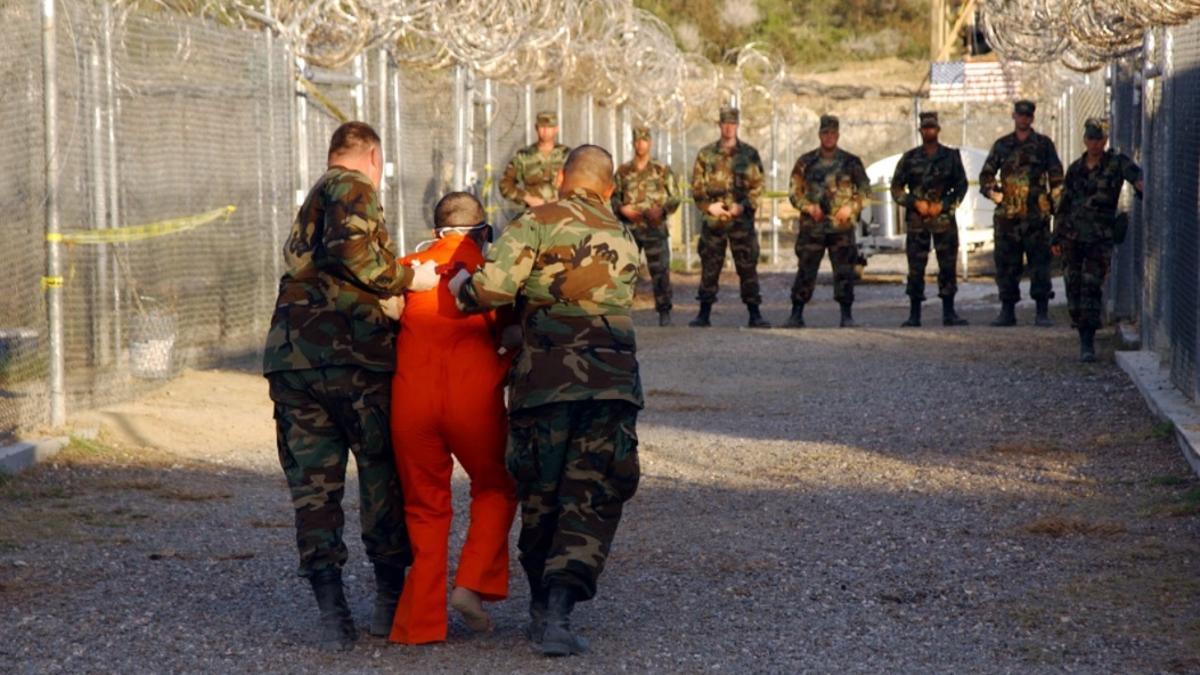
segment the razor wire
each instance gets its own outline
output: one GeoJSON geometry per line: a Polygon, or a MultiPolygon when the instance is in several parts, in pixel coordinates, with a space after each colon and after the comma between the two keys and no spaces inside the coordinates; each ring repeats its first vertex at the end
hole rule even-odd
{"type": "Polygon", "coordinates": [[[1200,0],[981,0],[984,31],[989,44],[1007,60],[1035,63],[1058,61],[1072,70],[1088,72],[1141,48],[1145,32],[1155,26],[1181,25],[1200,15],[1200,0]]]}

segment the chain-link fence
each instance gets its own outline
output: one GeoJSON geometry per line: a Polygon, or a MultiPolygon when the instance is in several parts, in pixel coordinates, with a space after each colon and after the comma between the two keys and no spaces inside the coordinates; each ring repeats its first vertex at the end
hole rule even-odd
{"type": "Polygon", "coordinates": [[[1117,249],[1110,285],[1109,307],[1113,316],[1136,320],[1144,347],[1159,353],[1176,387],[1193,399],[1199,388],[1196,368],[1200,291],[1200,224],[1196,215],[1200,206],[1200,166],[1196,148],[1200,146],[1200,122],[1195,112],[1200,102],[1200,20],[1188,24],[1147,32],[1143,53],[1109,66],[1112,86],[1113,145],[1139,162],[1145,172],[1145,198],[1141,202],[1125,199],[1132,216],[1131,237],[1117,249]]]}

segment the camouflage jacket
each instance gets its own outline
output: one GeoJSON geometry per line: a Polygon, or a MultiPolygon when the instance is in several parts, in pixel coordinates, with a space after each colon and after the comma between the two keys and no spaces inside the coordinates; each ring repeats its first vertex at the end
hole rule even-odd
{"type": "Polygon", "coordinates": [[[597,399],[625,400],[641,407],[643,400],[631,312],[640,254],[632,235],[612,214],[607,203],[594,193],[578,190],[559,201],[531,209],[509,225],[489,249],[483,266],[458,290],[457,305],[464,312],[476,312],[515,303],[520,307],[524,341],[510,374],[510,412],[550,403],[597,399]]]}
{"type": "MultiPolygon", "coordinates": [[[[651,159],[643,169],[639,171],[634,160],[621,165],[617,170],[614,177],[615,189],[612,200],[614,214],[622,221],[626,220],[620,213],[619,207],[629,205],[641,211],[656,206],[662,207],[665,217],[676,211],[680,204],[679,189],[673,172],[665,165],[651,159]]],[[[639,227],[648,227],[644,221],[639,227]]]]}
{"type": "Polygon", "coordinates": [[[821,149],[817,148],[799,157],[792,170],[789,200],[801,213],[797,224],[802,228],[822,227],[826,232],[845,232],[853,229],[870,193],[870,183],[861,160],[855,155],[838,148],[830,159],[821,158],[821,149]],[[834,222],[832,215],[844,206],[850,206],[851,216],[842,226],[834,222]],[[804,210],[812,204],[820,205],[825,217],[819,224],[804,210]]]}
{"type": "Polygon", "coordinates": [[[412,269],[398,264],[390,246],[375,186],[361,173],[334,166],[319,179],[300,208],[283,252],[286,270],[279,283],[279,292],[266,341],[263,362],[263,373],[335,366],[357,366],[386,373],[394,370],[396,324],[382,313],[378,300],[402,293],[412,279],[412,269]]]}
{"type": "Polygon", "coordinates": [[[995,189],[1003,193],[1003,198],[995,211],[995,220],[1048,221],[1061,194],[1063,179],[1063,168],[1054,144],[1047,136],[1034,132],[1023,142],[1019,141],[1015,132],[1002,137],[995,142],[985,162],[979,178],[981,192],[990,199],[990,193],[995,189]]]}
{"type": "Polygon", "coordinates": [[[764,192],[764,174],[763,165],[758,152],[754,147],[739,140],[731,151],[722,150],[719,140],[700,149],[694,164],[691,182],[692,195],[706,222],[711,225],[718,221],[707,214],[707,208],[717,201],[729,207],[736,203],[742,206],[744,214],[737,220],[753,224],[754,211],[764,192]]]}
{"type": "Polygon", "coordinates": [[[524,197],[531,193],[547,201],[553,201],[559,198],[554,183],[555,176],[564,163],[570,151],[568,146],[556,144],[548,156],[541,154],[536,143],[517,151],[508,164],[498,186],[502,196],[525,209],[524,197]]]}
{"type": "Polygon", "coordinates": [[[925,230],[941,233],[956,228],[955,211],[967,192],[968,183],[959,150],[939,144],[937,150],[932,156],[926,153],[922,145],[905,152],[897,165],[891,181],[891,193],[896,203],[905,208],[907,225],[909,230],[925,230]],[[929,218],[920,215],[914,206],[917,200],[940,203],[942,211],[937,217],[929,218]]]}
{"type": "Polygon", "coordinates": [[[1067,171],[1062,196],[1056,213],[1054,235],[1055,242],[1066,240],[1083,242],[1102,241],[1111,241],[1121,190],[1125,181],[1135,184],[1142,178],[1141,168],[1125,155],[1109,149],[1102,156],[1096,168],[1087,168],[1086,154],[1071,164],[1067,171]]]}

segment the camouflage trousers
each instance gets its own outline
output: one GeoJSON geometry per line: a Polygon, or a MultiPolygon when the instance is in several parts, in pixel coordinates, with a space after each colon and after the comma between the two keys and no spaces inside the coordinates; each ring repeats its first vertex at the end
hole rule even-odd
{"type": "Polygon", "coordinates": [[[959,248],[959,237],[957,228],[951,228],[944,232],[936,233],[925,230],[909,230],[906,235],[905,243],[908,265],[908,272],[906,294],[914,299],[925,300],[925,273],[931,248],[935,249],[938,265],[938,296],[944,298],[954,298],[957,290],[957,259],[959,248]]]}
{"type": "Polygon", "coordinates": [[[1064,271],[1064,276],[1070,316],[1075,324],[1081,328],[1097,329],[1102,327],[1102,291],[1105,278],[1108,272],[1111,258],[1111,245],[1106,242],[1065,242],[1062,248],[1064,271]]]}
{"type": "Polygon", "coordinates": [[[651,278],[656,312],[668,311],[672,309],[672,292],[670,278],[670,250],[669,239],[664,226],[656,228],[645,226],[634,226],[630,228],[640,250],[644,253],[651,278]]]}
{"type": "Polygon", "coordinates": [[[834,283],[834,296],[838,303],[852,303],[854,299],[853,287],[856,275],[855,267],[858,255],[854,231],[836,232],[826,232],[822,227],[800,227],[797,232],[795,245],[798,267],[791,293],[792,303],[807,303],[811,300],[815,286],[821,261],[827,249],[833,269],[834,283]]]}
{"type": "Polygon", "coordinates": [[[717,299],[719,276],[724,265],[727,244],[733,258],[735,269],[739,277],[741,300],[748,305],[760,305],[762,300],[757,272],[760,250],[760,246],[753,223],[753,217],[742,217],[724,224],[705,216],[698,242],[698,252],[701,263],[701,278],[697,296],[697,301],[715,303],[717,299]]]}
{"type": "Polygon", "coordinates": [[[511,414],[506,464],[516,483],[521,507],[520,560],[534,590],[556,582],[573,587],[579,600],[592,599],[619,523],[624,503],[635,494],[640,475],[636,429],[637,407],[625,401],[589,400],[545,404],[511,414]]]}
{"type": "Polygon", "coordinates": [[[1030,297],[1036,300],[1047,300],[1053,297],[1051,282],[1051,263],[1053,258],[1050,248],[1048,223],[1044,221],[1017,221],[996,219],[994,234],[994,257],[999,298],[1003,302],[1020,302],[1019,282],[1026,266],[1029,270],[1030,280],[1030,297]]]}
{"type": "Polygon", "coordinates": [[[279,459],[287,480],[295,512],[296,537],[300,556],[299,574],[306,577],[325,568],[344,566],[348,553],[343,541],[344,515],[342,507],[349,450],[353,452],[358,468],[362,539],[371,562],[398,567],[408,566],[412,560],[403,507],[403,498],[390,440],[389,417],[392,373],[373,372],[358,367],[330,367],[317,369],[277,372],[268,375],[276,422],[279,459]]]}

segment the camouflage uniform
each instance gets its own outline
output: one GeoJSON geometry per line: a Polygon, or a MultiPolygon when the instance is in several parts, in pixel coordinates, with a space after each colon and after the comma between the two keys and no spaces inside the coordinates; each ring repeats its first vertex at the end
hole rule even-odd
{"type": "Polygon", "coordinates": [[[1002,137],[995,142],[985,162],[979,178],[981,192],[990,199],[991,192],[996,189],[1003,193],[1003,199],[994,212],[994,256],[996,267],[996,280],[1001,302],[1014,304],[1020,300],[1019,283],[1026,260],[1030,269],[1031,284],[1030,297],[1043,302],[1052,298],[1050,266],[1052,258],[1049,246],[1049,220],[1061,192],[1064,171],[1053,143],[1048,137],[1031,130],[1025,141],[1020,141],[1015,132],[1002,137]]]}
{"type": "Polygon", "coordinates": [[[598,194],[578,190],[557,202],[531,209],[509,225],[488,251],[486,263],[456,294],[460,310],[474,312],[519,302],[524,338],[509,377],[510,439],[506,462],[516,482],[521,505],[520,558],[535,594],[553,582],[573,588],[580,600],[592,598],[621,515],[623,503],[635,494],[639,473],[635,419],[643,403],[631,312],[638,265],[637,244],[598,194]]]}
{"type": "MultiPolygon", "coordinates": [[[[548,155],[544,155],[539,150],[536,142],[519,150],[509,162],[499,183],[499,189],[502,196],[523,210],[527,207],[523,198],[528,194],[533,194],[548,202],[558,199],[558,193],[554,183],[557,173],[562,167],[571,148],[557,143],[548,155]]],[[[538,115],[537,126],[557,126],[557,116],[550,112],[543,112],[538,115]]]]}
{"type": "Polygon", "coordinates": [[[905,219],[907,231],[905,245],[908,262],[907,295],[916,300],[924,300],[925,272],[932,242],[938,261],[938,296],[944,298],[953,298],[957,292],[956,273],[959,242],[955,211],[967,191],[968,183],[958,150],[939,144],[934,154],[929,155],[922,146],[911,149],[901,157],[891,180],[891,192],[896,203],[905,208],[905,219]],[[915,206],[917,200],[940,203],[942,211],[937,217],[929,218],[920,215],[915,206]]]}
{"type": "Polygon", "coordinates": [[[840,304],[847,305],[854,301],[853,286],[858,255],[855,234],[855,228],[870,191],[870,184],[861,160],[857,156],[838,148],[829,159],[822,157],[821,149],[817,148],[799,157],[791,173],[790,203],[799,210],[795,250],[798,260],[798,269],[791,293],[793,303],[806,304],[811,300],[821,259],[827,249],[834,272],[834,297],[840,304]],[[851,217],[842,225],[836,224],[831,215],[847,204],[851,210],[851,217]],[[820,205],[825,217],[819,223],[804,210],[813,204],[820,205]]]}
{"type": "MultiPolygon", "coordinates": [[[[645,255],[653,286],[656,311],[661,312],[672,310],[672,294],[670,282],[670,254],[669,235],[666,218],[679,207],[680,201],[677,182],[672,171],[665,165],[650,158],[645,167],[639,170],[634,159],[618,167],[614,177],[615,189],[612,199],[614,214],[629,226],[639,248],[645,255]],[[656,206],[663,209],[663,218],[661,222],[651,223],[644,218],[639,222],[630,222],[620,214],[620,206],[631,206],[642,212],[656,206]]],[[[640,128],[633,133],[637,139],[640,128]]],[[[646,129],[645,138],[650,136],[646,129]]]]}
{"type": "Polygon", "coordinates": [[[722,149],[720,140],[700,149],[694,164],[691,183],[693,197],[702,217],[702,225],[698,245],[698,253],[701,260],[701,278],[697,299],[702,303],[714,303],[717,299],[719,276],[724,263],[727,241],[740,282],[741,299],[745,304],[756,307],[762,302],[757,272],[760,248],[754,224],[757,205],[764,191],[763,166],[758,152],[754,147],[739,140],[731,150],[722,149]],[[727,208],[739,203],[743,210],[736,219],[722,220],[707,214],[708,206],[721,201],[727,208]]]}
{"type": "Polygon", "coordinates": [[[1102,285],[1109,268],[1119,197],[1124,181],[1136,184],[1141,178],[1141,169],[1125,155],[1109,149],[1101,157],[1097,166],[1088,168],[1086,154],[1071,164],[1067,170],[1062,197],[1056,215],[1052,244],[1062,245],[1066,291],[1071,318],[1079,328],[1101,328],[1102,298],[1102,285]]]}
{"type": "Polygon", "coordinates": [[[413,270],[395,263],[374,186],[364,174],[334,166],[320,178],[301,207],[284,250],[286,267],[266,342],[263,364],[274,406],[279,456],[293,499],[300,556],[299,573],[306,577],[329,568],[340,568],[347,559],[342,537],[344,517],[341,506],[349,448],[358,463],[363,539],[372,562],[402,568],[411,562],[401,491],[394,464],[388,421],[391,373],[395,367],[395,324],[382,313],[378,300],[401,293],[412,279],[413,270]]]}

